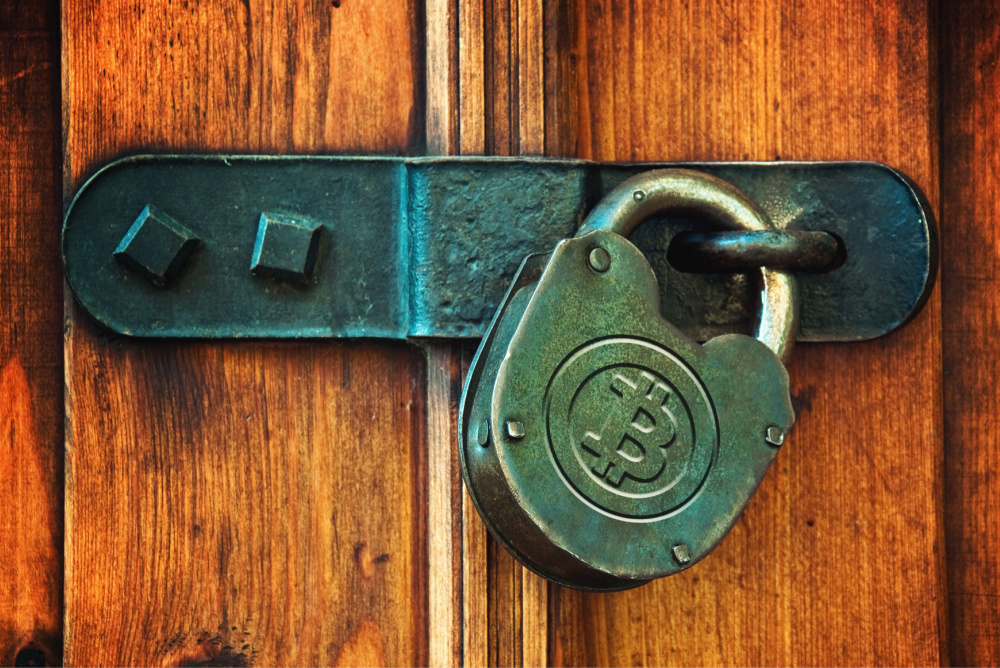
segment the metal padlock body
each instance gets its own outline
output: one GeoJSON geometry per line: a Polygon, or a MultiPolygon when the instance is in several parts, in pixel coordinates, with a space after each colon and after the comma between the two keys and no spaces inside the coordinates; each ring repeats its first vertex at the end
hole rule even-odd
{"type": "Polygon", "coordinates": [[[650,266],[637,248],[617,233],[600,230],[561,242],[551,255],[527,258],[491,326],[470,371],[459,417],[460,454],[464,476],[474,503],[493,534],[530,569],[565,586],[594,590],[625,589],[685,569],[704,557],[729,531],[772,463],[782,439],[767,438],[769,428],[786,435],[794,420],[784,365],[766,345],[747,335],[724,335],[699,345],[666,321],[660,313],[658,284],[650,266]],[[594,248],[603,248],[611,261],[602,272],[589,259],[594,248]]]}

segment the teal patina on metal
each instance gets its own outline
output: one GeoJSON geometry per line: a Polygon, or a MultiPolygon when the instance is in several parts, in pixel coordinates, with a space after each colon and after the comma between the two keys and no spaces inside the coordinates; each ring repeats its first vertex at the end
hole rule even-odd
{"type": "MultiPolygon", "coordinates": [[[[200,156],[140,156],[113,163],[94,176],[75,197],[64,222],[63,253],[68,282],[83,309],[108,328],[131,336],[216,338],[363,337],[481,337],[524,256],[550,250],[561,239],[573,236],[587,213],[621,181],[664,164],[610,164],[550,159],[200,156]],[[190,256],[160,278],[112,256],[145,207],[163,212],[201,242],[190,256]],[[273,257],[260,234],[261,215],[300,222],[306,234],[298,239],[295,224],[284,229],[273,257]]],[[[771,232],[724,232],[682,214],[652,219],[632,236],[660,281],[662,310],[677,327],[700,341],[730,331],[749,331],[756,296],[742,271],[758,262],[797,269],[803,297],[800,341],[848,341],[879,337],[910,319],[927,298],[936,271],[936,230],[914,186],[892,169],[872,163],[711,163],[686,166],[728,181],[754,199],[776,225],[771,232]]]]}
{"type": "Polygon", "coordinates": [[[493,534],[529,568],[564,585],[591,590],[613,590],[636,586],[694,565],[722,540],[763,478],[794,420],[783,359],[790,353],[797,326],[798,303],[796,278],[784,270],[762,269],[757,272],[762,296],[755,337],[729,333],[700,344],[662,318],[657,279],[642,253],[626,238],[638,224],[658,213],[681,210],[702,216],[723,227],[754,231],[772,228],[767,216],[744,194],[719,179],[687,170],[658,170],[633,177],[611,192],[591,213],[576,238],[561,241],[550,256],[534,256],[526,260],[473,360],[461,404],[458,436],[463,473],[473,501],[493,534]],[[517,423],[517,434],[495,428],[484,436],[484,427],[517,423]]]}

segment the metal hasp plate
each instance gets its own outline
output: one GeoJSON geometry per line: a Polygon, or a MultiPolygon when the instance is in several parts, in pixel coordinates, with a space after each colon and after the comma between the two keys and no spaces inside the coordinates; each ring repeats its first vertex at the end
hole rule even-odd
{"type": "MultiPolygon", "coordinates": [[[[802,298],[799,341],[857,341],[884,335],[913,317],[928,297],[937,270],[936,228],[917,188],[897,171],[876,163],[660,163],[606,164],[575,160],[480,158],[137,156],[110,164],[90,179],[74,198],[63,225],[63,253],[68,282],[82,308],[105,327],[130,336],[218,338],[359,337],[482,337],[522,260],[531,253],[549,253],[561,239],[573,236],[584,215],[610,190],[626,178],[652,168],[682,166],[719,176],[754,198],[779,229],[828,231],[843,243],[846,261],[831,272],[799,274],[802,298]]],[[[727,332],[748,332],[757,292],[745,274],[681,272],[668,261],[668,249],[678,233],[706,229],[701,222],[672,218],[646,223],[632,238],[653,266],[660,284],[663,315],[689,336],[702,340],[727,332]]]]}

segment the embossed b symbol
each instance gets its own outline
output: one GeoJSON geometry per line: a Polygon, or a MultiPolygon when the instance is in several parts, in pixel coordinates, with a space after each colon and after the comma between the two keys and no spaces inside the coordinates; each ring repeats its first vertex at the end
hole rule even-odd
{"type": "Polygon", "coordinates": [[[588,430],[581,445],[595,457],[591,466],[593,472],[615,487],[619,487],[625,475],[641,482],[653,481],[662,473],[666,460],[663,451],[675,440],[677,433],[677,420],[666,406],[671,390],[649,372],[642,371],[637,379],[633,381],[622,373],[615,373],[609,385],[613,405],[599,434],[588,430]]]}

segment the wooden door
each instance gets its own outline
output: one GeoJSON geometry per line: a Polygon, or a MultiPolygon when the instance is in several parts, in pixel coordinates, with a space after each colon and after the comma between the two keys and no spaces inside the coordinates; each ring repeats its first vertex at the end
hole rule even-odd
{"type": "Polygon", "coordinates": [[[863,2],[580,0],[64,0],[60,3],[6,3],[0,10],[0,139],[9,157],[2,170],[7,241],[0,245],[0,455],[0,662],[123,665],[401,665],[932,664],[1000,663],[999,494],[991,483],[998,437],[998,228],[1000,7],[997,3],[863,2]],[[371,341],[241,342],[136,341],[107,334],[59,294],[58,204],[109,159],[137,152],[540,154],[610,160],[877,160],[901,169],[921,186],[942,221],[942,286],[915,322],[888,337],[861,344],[801,345],[789,366],[798,427],[745,513],[718,551],[685,573],[622,594],[584,594],[552,585],[527,572],[488,536],[460,484],[454,439],[456,403],[471,349],[456,341],[417,346],[371,341]]]}

